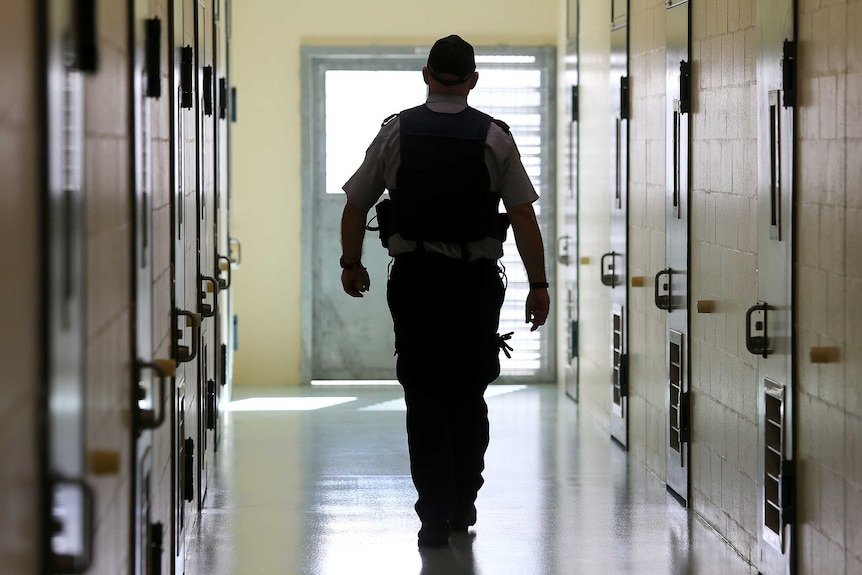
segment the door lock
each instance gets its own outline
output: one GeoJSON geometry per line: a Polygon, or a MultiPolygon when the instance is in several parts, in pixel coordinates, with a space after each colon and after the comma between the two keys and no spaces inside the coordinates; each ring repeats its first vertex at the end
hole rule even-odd
{"type": "Polygon", "coordinates": [[[603,285],[613,287],[619,284],[619,277],[616,273],[615,266],[615,259],[618,253],[613,251],[604,254],[601,259],[601,281],[603,285]]]}
{"type": "Polygon", "coordinates": [[[185,327],[192,327],[192,339],[191,346],[180,345],[179,342],[185,330],[181,329],[177,329],[177,340],[176,344],[177,354],[176,360],[181,363],[190,362],[197,356],[200,336],[201,316],[202,315],[183,310],[177,309],[176,312],[177,317],[182,316],[186,318],[185,327]]]}
{"type": "Polygon", "coordinates": [[[202,283],[208,284],[208,289],[201,286],[200,299],[201,316],[209,318],[214,316],[217,312],[219,283],[215,278],[209,276],[201,275],[200,278],[202,283]],[[213,303],[211,304],[206,303],[206,293],[213,293],[213,303]]]}
{"type": "Polygon", "coordinates": [[[766,358],[773,351],[769,348],[768,325],[768,317],[769,305],[764,302],[749,308],[746,313],[746,322],[745,331],[746,349],[751,353],[766,358]],[[761,317],[755,321],[752,330],[752,321],[754,314],[759,312],[761,317]]]}
{"type": "Polygon", "coordinates": [[[654,296],[655,304],[660,310],[672,311],[672,277],[673,271],[670,267],[656,273],[654,283],[654,296]],[[661,282],[663,276],[668,276],[665,283],[661,282]]]}
{"type": "MultiPolygon", "coordinates": [[[[168,359],[157,359],[152,362],[144,362],[139,360],[137,366],[139,372],[144,369],[151,369],[157,373],[159,379],[158,394],[158,399],[153,398],[154,409],[148,410],[136,407],[135,412],[135,421],[138,429],[155,429],[159,427],[164,423],[165,417],[165,409],[164,405],[165,401],[167,384],[167,379],[175,374],[175,362],[168,359]]],[[[137,397],[138,401],[145,399],[145,390],[141,387],[139,382],[137,392],[137,397]]]]}

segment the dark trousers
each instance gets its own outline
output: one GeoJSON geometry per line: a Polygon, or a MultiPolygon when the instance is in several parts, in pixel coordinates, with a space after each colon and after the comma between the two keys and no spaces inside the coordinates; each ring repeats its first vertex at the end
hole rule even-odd
{"type": "Polygon", "coordinates": [[[416,512],[423,522],[445,522],[472,523],[477,492],[483,483],[484,455],[489,443],[488,411],[483,396],[486,386],[499,376],[499,342],[497,332],[504,290],[496,262],[488,260],[469,262],[431,254],[412,254],[395,258],[388,285],[388,300],[394,323],[397,355],[397,376],[404,389],[407,408],[407,432],[412,477],[418,493],[416,512]]]}

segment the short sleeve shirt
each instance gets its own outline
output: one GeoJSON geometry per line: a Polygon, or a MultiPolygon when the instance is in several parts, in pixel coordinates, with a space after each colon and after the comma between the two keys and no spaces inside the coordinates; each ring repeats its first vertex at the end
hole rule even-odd
{"type": "MultiPolygon", "coordinates": [[[[396,117],[384,125],[367,150],[363,163],[343,187],[350,203],[364,210],[370,210],[386,190],[395,189],[397,172],[400,166],[400,119],[396,117]]],[[[520,155],[511,134],[493,121],[489,128],[485,144],[485,161],[490,177],[490,191],[499,195],[507,209],[521,204],[536,202],[538,196],[521,161],[520,155]]],[[[447,94],[430,94],[426,103],[432,111],[440,113],[458,113],[467,107],[466,97],[447,94]]],[[[470,259],[486,258],[497,259],[502,256],[502,244],[491,237],[477,242],[469,242],[470,259]]],[[[416,242],[405,240],[396,234],[389,239],[389,254],[395,256],[416,250],[416,242]]],[[[461,256],[461,246],[439,242],[425,242],[425,250],[455,257],[461,256]]]]}

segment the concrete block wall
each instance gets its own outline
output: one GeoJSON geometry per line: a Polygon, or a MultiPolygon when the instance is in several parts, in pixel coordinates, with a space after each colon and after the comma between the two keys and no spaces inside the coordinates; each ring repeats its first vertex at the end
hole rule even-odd
{"type": "Polygon", "coordinates": [[[87,479],[96,494],[94,561],[89,573],[109,575],[127,573],[131,562],[128,529],[130,522],[129,495],[132,487],[130,442],[131,432],[131,384],[133,375],[132,324],[134,309],[131,295],[132,243],[135,225],[132,218],[131,157],[128,31],[128,5],[123,2],[98,3],[98,29],[99,67],[97,73],[85,75],[85,181],[86,229],[85,235],[86,289],[86,352],[85,375],[87,389],[85,446],[88,453],[98,450],[116,453],[120,458],[120,467],[115,473],[104,475],[89,473],[87,479]]]}
{"type": "Polygon", "coordinates": [[[0,447],[4,460],[0,468],[0,563],[4,572],[17,573],[36,572],[38,561],[39,522],[38,517],[39,486],[40,396],[40,361],[42,354],[39,317],[41,304],[39,140],[38,107],[38,57],[35,39],[37,12],[28,2],[4,2],[4,16],[0,21],[0,125],[0,242],[5,247],[4,264],[0,268],[0,315],[3,319],[0,338],[0,447]]]}
{"type": "Polygon", "coordinates": [[[748,561],[755,562],[757,523],[757,383],[756,358],[745,351],[744,324],[746,310],[757,301],[756,274],[757,113],[756,104],[756,2],[752,0],[691,3],[693,82],[692,147],[691,301],[710,300],[717,302],[714,314],[699,314],[691,308],[692,368],[692,506],[748,561]]]}
{"type": "Polygon", "coordinates": [[[862,160],[862,3],[857,0],[799,0],[799,45],[800,103],[798,119],[799,196],[797,221],[800,239],[796,264],[799,298],[798,331],[799,381],[800,561],[802,572],[862,573],[862,384],[862,219],[862,160]],[[810,350],[814,347],[833,348],[837,354],[834,363],[811,363],[810,350]]]}

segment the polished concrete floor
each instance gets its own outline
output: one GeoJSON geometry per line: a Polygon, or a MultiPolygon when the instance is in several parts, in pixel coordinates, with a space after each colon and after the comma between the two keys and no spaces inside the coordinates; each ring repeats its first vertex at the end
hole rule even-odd
{"type": "Polygon", "coordinates": [[[186,575],[402,575],[701,574],[749,574],[755,572],[711,530],[683,508],[666,491],[663,483],[618,447],[592,418],[580,414],[576,404],[549,386],[492,386],[488,399],[491,423],[491,445],[487,454],[486,481],[477,502],[479,521],[469,534],[453,537],[447,548],[420,551],[416,544],[417,521],[412,508],[416,496],[409,475],[404,424],[405,413],[401,388],[344,386],[257,390],[240,387],[225,424],[225,434],[212,469],[207,501],[188,553],[186,575]]]}

